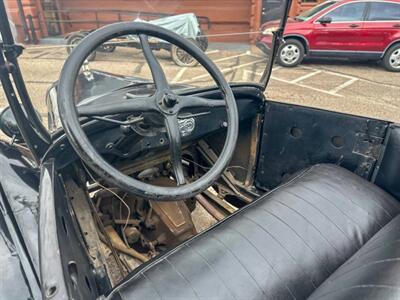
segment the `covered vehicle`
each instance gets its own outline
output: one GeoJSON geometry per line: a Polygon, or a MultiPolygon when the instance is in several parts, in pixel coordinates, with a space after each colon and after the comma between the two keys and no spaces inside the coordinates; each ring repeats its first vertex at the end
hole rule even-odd
{"type": "MultiPolygon", "coordinates": [[[[273,101],[266,98],[265,92],[286,20],[289,2],[283,13],[275,16],[278,27],[272,34],[272,49],[266,58],[253,44],[255,35],[239,21],[235,31],[213,34],[213,52],[204,53],[198,46],[172,31],[144,22],[119,22],[105,26],[88,35],[67,58],[63,48],[48,47],[53,52],[41,52],[44,46],[23,48],[14,43],[3,2],[0,2],[0,28],[3,38],[0,56],[0,79],[8,105],[0,116],[1,139],[0,144],[0,263],[5,270],[0,278],[0,299],[395,299],[400,297],[399,275],[400,177],[399,160],[400,128],[392,122],[273,101]],[[150,45],[150,38],[157,38],[180,48],[200,63],[192,68],[180,67],[163,58],[154,55],[150,45]],[[112,39],[133,34],[140,41],[141,50],[125,48],[91,62],[86,58],[101,45],[112,39]],[[50,80],[58,63],[62,70],[51,84],[42,79],[50,80]],[[38,103],[36,96],[42,89],[46,91],[46,110],[43,96],[38,103]],[[44,61],[37,58],[45,56],[49,63],[45,72],[44,61]],[[22,67],[27,81],[22,78],[22,67]]],[[[211,16],[219,5],[204,8],[211,16]]]]}
{"type": "MultiPolygon", "coordinates": [[[[162,27],[190,40],[199,46],[204,51],[206,51],[208,47],[208,40],[201,29],[197,17],[192,13],[183,14],[170,16],[166,16],[148,21],[144,20],[139,17],[132,22],[147,22],[162,27]]],[[[153,38],[150,42],[152,50],[166,50],[170,52],[172,60],[178,65],[186,67],[196,65],[197,61],[174,45],[153,38]]],[[[117,46],[132,47],[140,48],[140,42],[135,36],[127,35],[129,36],[120,37],[119,40],[112,40],[102,45],[96,50],[92,52],[88,59],[90,60],[94,60],[96,56],[96,51],[109,52],[114,52],[117,46]]],[[[73,49],[84,37],[88,35],[91,31],[80,31],[71,33],[67,37],[67,52],[70,53],[73,49]]],[[[136,12],[139,16],[144,13],[136,12]]],[[[210,29],[210,23],[208,27],[210,29]]]]}

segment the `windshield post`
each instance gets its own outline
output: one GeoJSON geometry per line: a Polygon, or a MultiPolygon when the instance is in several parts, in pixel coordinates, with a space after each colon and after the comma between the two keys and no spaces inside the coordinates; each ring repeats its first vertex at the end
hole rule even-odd
{"type": "Polygon", "coordinates": [[[15,118],[24,140],[31,150],[37,160],[44,154],[50,144],[50,135],[40,120],[38,115],[34,108],[28,93],[18,64],[17,57],[22,53],[23,47],[15,44],[11,31],[5,6],[3,1],[0,2],[0,29],[2,40],[0,44],[0,79],[7,99],[15,118]],[[13,81],[18,92],[21,103],[19,101],[14,89],[13,81]],[[11,80],[10,74],[12,75],[13,83],[11,80]]]}
{"type": "Polygon", "coordinates": [[[280,20],[279,27],[273,34],[273,41],[271,51],[272,52],[270,56],[271,61],[266,67],[261,79],[261,83],[264,88],[264,92],[266,90],[274,65],[274,60],[280,44],[283,38],[284,29],[286,25],[289,12],[291,7],[292,1],[293,0],[286,0],[286,5],[280,20]]]}

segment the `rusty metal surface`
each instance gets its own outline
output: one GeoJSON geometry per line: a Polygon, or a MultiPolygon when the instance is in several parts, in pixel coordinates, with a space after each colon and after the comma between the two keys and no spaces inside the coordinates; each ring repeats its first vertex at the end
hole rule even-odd
{"type": "Polygon", "coordinates": [[[200,194],[199,194],[195,196],[195,198],[200,205],[211,215],[218,221],[219,221],[223,220],[226,216],[226,215],[212,205],[205,197],[200,194]]]}
{"type": "MultiPolygon", "coordinates": [[[[193,236],[197,233],[191,217],[189,209],[184,201],[166,202],[149,201],[151,207],[154,213],[158,216],[159,220],[153,216],[152,221],[159,224],[157,225],[161,228],[157,232],[164,231],[168,236],[168,241],[174,244],[185,240],[193,236]]],[[[163,186],[171,186],[177,183],[166,177],[159,177],[152,180],[152,184],[155,184],[163,186]]]]}
{"type": "MultiPolygon", "coordinates": [[[[221,177],[223,181],[232,192],[232,193],[238,197],[243,201],[246,203],[250,203],[254,200],[252,198],[242,193],[238,188],[240,185],[229,170],[225,170],[221,177]]],[[[207,162],[208,164],[213,165],[218,158],[218,157],[214,151],[209,146],[204,140],[200,140],[198,143],[198,147],[197,148],[207,162]]]]}
{"type": "Polygon", "coordinates": [[[91,201],[83,190],[72,180],[68,180],[64,182],[66,190],[71,201],[72,206],[84,238],[90,257],[95,268],[104,267],[106,262],[104,253],[102,253],[102,247],[100,247],[101,242],[99,237],[97,228],[94,222],[91,211],[88,201],[91,201]]]}
{"type": "Polygon", "coordinates": [[[249,156],[248,164],[248,168],[246,178],[244,184],[244,186],[249,187],[253,185],[254,181],[256,167],[259,147],[260,134],[262,127],[262,116],[258,113],[252,123],[251,136],[249,156]]]}
{"type": "Polygon", "coordinates": [[[209,190],[211,189],[204,191],[203,194],[209,199],[215,203],[221,208],[229,214],[231,214],[237,211],[239,209],[231,204],[219,196],[216,192],[214,193],[209,190]]]}
{"type": "Polygon", "coordinates": [[[149,258],[141,253],[132,248],[128,248],[122,240],[118,234],[112,226],[107,226],[105,227],[106,233],[111,241],[113,247],[119,251],[138,259],[142,262],[145,262],[149,260],[149,258]]]}
{"type": "Polygon", "coordinates": [[[173,202],[157,202],[151,201],[150,204],[154,211],[160,218],[162,222],[166,225],[171,233],[180,240],[185,239],[185,235],[194,235],[195,233],[194,226],[190,216],[190,212],[185,203],[181,201],[173,202]]]}

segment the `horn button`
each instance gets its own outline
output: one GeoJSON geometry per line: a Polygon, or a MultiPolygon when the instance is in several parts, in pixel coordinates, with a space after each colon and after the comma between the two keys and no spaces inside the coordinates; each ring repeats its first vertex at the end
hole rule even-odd
{"type": "Polygon", "coordinates": [[[166,92],[159,98],[161,99],[157,101],[157,104],[160,110],[166,114],[170,114],[169,115],[177,113],[179,110],[179,99],[178,95],[175,94],[170,92],[166,92]]]}

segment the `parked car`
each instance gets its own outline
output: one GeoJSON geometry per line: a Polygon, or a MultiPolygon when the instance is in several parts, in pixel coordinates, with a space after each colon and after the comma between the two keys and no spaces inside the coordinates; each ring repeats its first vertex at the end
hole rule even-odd
{"type": "MultiPolygon", "coordinates": [[[[192,13],[184,13],[186,14],[172,15],[161,15],[162,17],[148,21],[137,18],[133,21],[140,22],[147,22],[170,30],[190,40],[198,46],[204,51],[206,51],[208,47],[208,39],[204,34],[200,26],[199,18],[192,13]]],[[[166,50],[170,52],[172,60],[179,66],[188,67],[194,67],[198,62],[192,57],[188,55],[178,47],[165,42],[159,39],[153,39],[149,41],[151,46],[152,50],[166,50]]],[[[119,38],[119,40],[114,40],[106,44],[100,46],[88,56],[88,60],[91,61],[95,59],[97,51],[109,53],[114,52],[117,46],[130,47],[141,49],[141,44],[137,37],[133,35],[119,38]]],[[[88,35],[95,30],[80,30],[82,31],[73,32],[66,36],[67,52],[69,55],[75,47],[88,35]]],[[[208,20],[208,28],[210,28],[211,24],[208,18],[200,17],[200,18],[208,20]]],[[[144,13],[135,12],[139,15],[144,13]]]]}
{"type": "MultiPolygon", "coordinates": [[[[296,17],[288,20],[284,33],[284,42],[280,45],[277,56],[277,61],[281,66],[292,67],[299,65],[305,57],[322,57],[343,58],[365,60],[381,60],[385,68],[390,71],[400,72],[400,0],[369,1],[344,0],[342,1],[326,1],[296,17]]],[[[262,47],[270,46],[270,32],[275,28],[275,24],[266,22],[262,27],[263,33],[259,38],[262,47]]]]}

